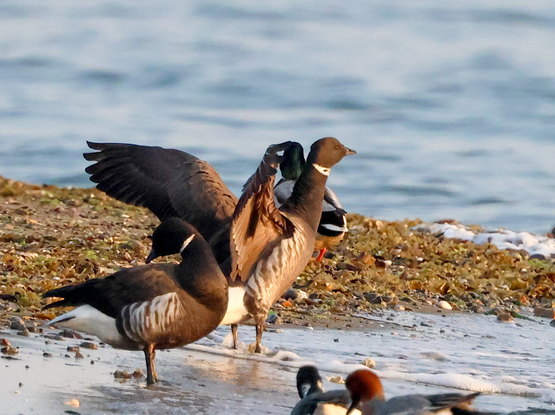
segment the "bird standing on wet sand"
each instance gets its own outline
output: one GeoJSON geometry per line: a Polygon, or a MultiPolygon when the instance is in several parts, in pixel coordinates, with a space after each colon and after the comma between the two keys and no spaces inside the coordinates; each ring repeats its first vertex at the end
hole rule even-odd
{"type": "MultiPolygon", "coordinates": [[[[326,186],[320,220],[317,233],[315,248],[320,251],[319,255],[316,260],[321,261],[328,248],[339,243],[347,230],[346,212],[342,207],[335,193],[326,186]]],[[[304,157],[304,152],[302,146],[298,143],[292,142],[289,148],[283,152],[283,159],[279,166],[282,174],[282,178],[275,187],[274,191],[276,206],[279,207],[291,196],[296,181],[300,176],[306,163],[304,157]]]]}
{"type": "Polygon", "coordinates": [[[257,170],[246,183],[234,214],[231,230],[232,280],[244,282],[245,296],[244,303],[249,315],[255,319],[256,327],[256,341],[254,347],[255,352],[261,352],[261,340],[264,324],[268,311],[274,303],[292,284],[305,267],[312,255],[317,232],[327,179],[333,166],[345,156],[356,153],[343,145],[334,137],[327,137],[314,142],[307,158],[307,163],[295,185],[292,195],[279,209],[275,206],[273,186],[280,158],[276,152],[287,149],[290,143],[270,147],[257,170]]]}
{"type": "Polygon", "coordinates": [[[465,395],[457,393],[430,395],[419,395],[415,394],[396,397],[386,400],[380,378],[373,372],[366,369],[360,369],[349,375],[346,380],[346,386],[351,396],[352,402],[347,414],[351,414],[355,408],[359,407],[363,415],[429,415],[441,413],[447,415],[471,415],[486,414],[472,410],[470,406],[472,402],[481,392],[477,392],[465,395]]]}
{"type": "Polygon", "coordinates": [[[181,264],[151,264],[122,270],[102,279],[92,279],[80,284],[72,285],[48,291],[43,297],[59,297],[64,299],[47,305],[44,309],[63,306],[78,306],[77,308],[52,320],[50,324],[96,335],[100,340],[117,348],[132,350],[143,350],[146,361],[148,386],[157,381],[154,362],[155,350],[180,347],[195,341],[207,335],[219,325],[227,309],[228,297],[228,284],[217,263],[209,246],[199,232],[189,224],[177,218],[162,222],[153,235],[153,249],[148,261],[159,255],[182,254],[181,264]]]}
{"type": "MultiPolygon", "coordinates": [[[[299,396],[301,399],[293,409],[290,415],[345,415],[351,403],[351,399],[349,393],[346,389],[336,390],[325,392],[323,388],[323,383],[317,368],[313,366],[302,366],[297,373],[297,388],[299,396]]],[[[360,415],[360,411],[355,409],[351,414],[360,415]]]]}

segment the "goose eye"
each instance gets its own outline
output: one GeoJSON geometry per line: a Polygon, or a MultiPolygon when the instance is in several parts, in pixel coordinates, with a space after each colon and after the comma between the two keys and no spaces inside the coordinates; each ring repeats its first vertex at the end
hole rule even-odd
{"type": "Polygon", "coordinates": [[[340,148],[339,144],[338,146],[337,144],[335,147],[336,150],[339,150],[340,148]]]}

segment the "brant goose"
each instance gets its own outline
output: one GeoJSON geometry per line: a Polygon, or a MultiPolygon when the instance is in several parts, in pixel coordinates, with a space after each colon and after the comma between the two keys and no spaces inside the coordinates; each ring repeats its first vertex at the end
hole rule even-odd
{"type": "MultiPolygon", "coordinates": [[[[316,260],[321,261],[328,247],[334,246],[341,241],[347,229],[346,212],[342,207],[335,193],[326,186],[321,216],[316,241],[315,248],[320,251],[319,255],[316,260]]],[[[280,206],[291,196],[295,182],[300,176],[305,165],[304,153],[302,146],[298,143],[292,142],[290,147],[284,152],[283,159],[279,166],[282,174],[282,178],[275,187],[274,191],[276,206],[280,206]]]]}
{"type": "Polygon", "coordinates": [[[47,305],[44,309],[63,306],[79,306],[73,310],[53,319],[49,324],[81,331],[99,337],[102,341],[118,348],[130,350],[144,350],[147,369],[147,384],[152,385],[157,379],[154,365],[155,349],[167,349],[183,346],[204,337],[217,327],[226,312],[228,300],[228,284],[204,238],[194,227],[178,218],[172,218],[163,222],[153,233],[153,249],[148,261],[157,256],[181,253],[183,261],[179,264],[151,264],[122,270],[102,279],[92,279],[80,284],[72,285],[48,291],[42,297],[59,297],[64,299],[47,305]]]}
{"type": "Polygon", "coordinates": [[[192,224],[209,244],[224,274],[229,276],[231,263],[229,237],[232,218],[237,202],[236,196],[229,190],[213,167],[209,164],[188,153],[178,150],[128,144],[87,142],[88,146],[98,152],[84,153],[85,159],[96,162],[85,169],[91,175],[90,180],[97,183],[97,188],[112,197],[129,204],[146,207],[162,221],[174,217],[178,217],[192,224]]]}
{"type": "Polygon", "coordinates": [[[482,393],[478,392],[464,395],[457,393],[430,395],[419,395],[415,394],[396,397],[386,400],[380,379],[375,373],[367,369],[360,369],[349,375],[346,380],[346,386],[353,402],[346,414],[351,414],[358,405],[363,415],[374,415],[415,414],[424,415],[441,413],[456,415],[484,414],[486,413],[473,411],[470,407],[473,400],[482,393]]]}
{"type": "Polygon", "coordinates": [[[312,255],[325,191],[325,187],[331,168],[345,156],[356,153],[343,145],[332,136],[317,141],[311,146],[306,165],[296,183],[291,196],[278,210],[275,205],[273,188],[276,171],[283,157],[277,156],[277,152],[288,149],[290,143],[270,146],[257,170],[246,183],[234,213],[231,231],[232,281],[242,281],[245,290],[244,305],[250,316],[254,317],[256,325],[256,341],[254,347],[255,352],[261,352],[261,339],[265,320],[270,307],[292,284],[305,267],[312,255]]]}
{"type": "MultiPolygon", "coordinates": [[[[302,366],[297,373],[297,388],[299,396],[301,399],[293,409],[290,415],[345,415],[351,403],[349,393],[346,389],[324,392],[322,379],[316,367],[312,366],[302,366]]],[[[360,411],[354,410],[353,414],[360,415],[360,411]]]]}

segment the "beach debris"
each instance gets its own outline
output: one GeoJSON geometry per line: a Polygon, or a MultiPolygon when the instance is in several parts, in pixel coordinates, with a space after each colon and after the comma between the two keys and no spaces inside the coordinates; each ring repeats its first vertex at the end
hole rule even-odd
{"type": "Polygon", "coordinates": [[[65,405],[70,406],[76,408],[78,408],[80,405],[80,401],[77,399],[73,398],[64,402],[65,405]]]}
{"type": "Polygon", "coordinates": [[[337,375],[335,376],[327,376],[326,379],[330,382],[338,384],[344,384],[345,382],[341,375],[337,375]]]}
{"type": "Polygon", "coordinates": [[[538,307],[534,308],[534,316],[546,318],[555,319],[555,310],[550,308],[541,308],[538,307]]]}
{"type": "Polygon", "coordinates": [[[285,300],[294,300],[298,298],[297,290],[293,289],[288,289],[282,296],[282,298],[285,300]]]}
{"type": "Polygon", "coordinates": [[[82,342],[80,345],[81,348],[91,349],[93,350],[97,350],[98,348],[98,347],[95,343],[89,342],[82,342]]]}
{"type": "Polygon", "coordinates": [[[450,310],[454,309],[453,308],[449,302],[442,300],[437,303],[437,306],[443,309],[450,310]]]}
{"type": "Polygon", "coordinates": [[[376,362],[371,358],[366,358],[363,362],[362,364],[367,367],[370,368],[375,368],[376,366],[376,362]]]}
{"type": "Polygon", "coordinates": [[[514,318],[511,314],[507,312],[502,312],[504,313],[500,313],[497,317],[497,321],[501,323],[509,323],[514,322],[514,318]]]}
{"type": "Polygon", "coordinates": [[[17,316],[15,316],[10,318],[10,329],[24,331],[22,330],[27,330],[24,320],[17,316]]]}

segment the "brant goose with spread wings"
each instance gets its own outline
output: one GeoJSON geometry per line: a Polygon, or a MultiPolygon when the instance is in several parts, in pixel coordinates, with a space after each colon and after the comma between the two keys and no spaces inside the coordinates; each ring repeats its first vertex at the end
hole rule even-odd
{"type": "Polygon", "coordinates": [[[472,401],[482,393],[478,392],[467,394],[454,393],[431,395],[418,395],[418,394],[399,396],[386,400],[381,381],[375,373],[367,369],[360,369],[349,375],[346,380],[346,386],[351,396],[352,402],[347,414],[352,414],[355,408],[359,407],[363,415],[408,415],[413,414],[424,415],[441,414],[462,415],[485,415],[489,413],[476,411],[471,408],[472,401]]]}
{"type": "Polygon", "coordinates": [[[231,263],[229,238],[232,218],[237,204],[237,198],[228,188],[213,167],[208,163],[188,153],[178,150],[129,144],[87,142],[89,148],[100,151],[84,154],[85,159],[96,162],[85,169],[91,175],[90,180],[97,183],[97,188],[114,198],[133,205],[146,207],[162,221],[174,217],[178,217],[188,222],[195,227],[209,244],[224,274],[229,276],[231,263]]]}
{"type": "MultiPolygon", "coordinates": [[[[301,367],[297,374],[297,391],[301,399],[293,409],[290,415],[345,415],[351,403],[351,399],[347,389],[335,390],[324,392],[323,383],[317,368],[311,365],[301,367]]],[[[352,414],[360,415],[360,411],[354,410],[352,414]]]]}
{"type": "Polygon", "coordinates": [[[228,298],[228,284],[217,263],[208,244],[194,227],[178,218],[172,218],[163,222],[153,233],[153,250],[147,261],[159,255],[182,254],[181,264],[151,264],[122,270],[102,279],[94,279],[78,284],[51,290],[45,293],[43,297],[59,297],[63,299],[44,307],[79,306],[73,310],[53,319],[49,324],[81,331],[99,337],[102,341],[117,348],[144,351],[147,369],[147,384],[152,385],[157,379],[154,364],[155,350],[179,347],[195,341],[207,335],[219,325],[227,310],[228,298]]]}
{"type": "MultiPolygon", "coordinates": [[[[336,195],[330,188],[326,187],[318,231],[316,241],[315,248],[320,251],[317,261],[321,261],[328,248],[339,243],[347,230],[346,212],[342,207],[336,195]]],[[[282,174],[282,178],[275,187],[274,192],[276,206],[281,206],[291,196],[296,181],[300,176],[306,163],[304,157],[303,147],[298,143],[292,142],[289,148],[283,152],[283,159],[279,167],[282,174]]]]}
{"type": "Polygon", "coordinates": [[[305,166],[294,187],[291,197],[278,210],[274,201],[274,180],[281,157],[277,156],[277,152],[288,149],[290,142],[269,147],[258,169],[246,183],[234,213],[231,230],[232,281],[243,281],[245,292],[244,304],[250,316],[254,317],[256,325],[256,339],[254,351],[261,352],[261,340],[264,324],[268,311],[277,299],[288,289],[303,270],[310,259],[314,248],[326,184],[331,168],[345,156],[356,153],[340,143],[336,138],[328,137],[316,141],[312,146],[305,166]]]}

